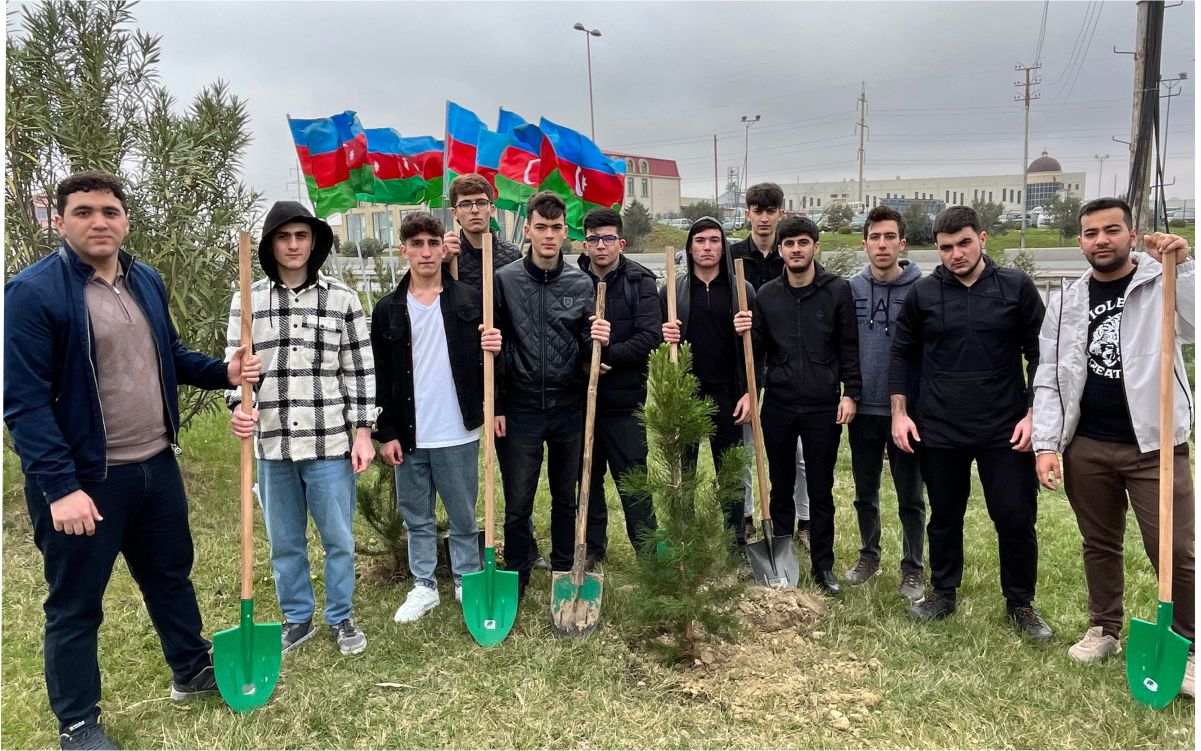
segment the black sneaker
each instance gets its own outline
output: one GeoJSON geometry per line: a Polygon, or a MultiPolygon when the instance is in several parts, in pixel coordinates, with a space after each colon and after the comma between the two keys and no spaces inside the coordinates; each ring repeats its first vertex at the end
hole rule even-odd
{"type": "Polygon", "coordinates": [[[880,570],[880,563],[879,559],[861,555],[854,566],[844,573],[844,580],[851,585],[857,585],[865,583],[875,574],[880,570]]]}
{"type": "Polygon", "coordinates": [[[909,608],[908,613],[911,619],[920,622],[945,619],[956,611],[956,602],[954,598],[949,598],[935,592],[931,592],[909,608]]]}
{"type": "Polygon", "coordinates": [[[81,721],[67,727],[65,731],[60,734],[60,749],[97,749],[114,750],[119,748],[104,732],[103,724],[98,718],[94,721],[81,721]]]}
{"type": "Polygon", "coordinates": [[[295,648],[312,637],[317,632],[311,618],[303,622],[299,623],[285,622],[282,627],[282,653],[286,653],[295,648]]]}
{"type": "Polygon", "coordinates": [[[837,597],[842,594],[842,588],[838,580],[832,571],[813,572],[813,577],[818,589],[828,596],[837,597]]]}
{"type": "Polygon", "coordinates": [[[902,575],[899,592],[904,597],[912,601],[919,600],[924,596],[925,584],[922,573],[917,571],[906,571],[902,575]]]}
{"type": "Polygon", "coordinates": [[[210,664],[189,681],[183,684],[173,681],[170,694],[171,700],[179,702],[187,702],[201,697],[218,693],[218,688],[213,667],[210,664]]]}
{"type": "Polygon", "coordinates": [[[1014,621],[1025,636],[1033,641],[1041,643],[1048,643],[1052,641],[1053,633],[1049,626],[1041,617],[1035,608],[1031,605],[1011,609],[1008,614],[1009,618],[1014,621]]]}
{"type": "Polygon", "coordinates": [[[544,570],[549,571],[551,570],[551,566],[543,556],[539,555],[532,561],[531,568],[535,570],[544,570]]]}
{"type": "Polygon", "coordinates": [[[342,655],[352,655],[362,653],[367,647],[367,638],[361,629],[355,624],[353,620],[348,618],[336,624],[329,625],[330,631],[342,655]]]}

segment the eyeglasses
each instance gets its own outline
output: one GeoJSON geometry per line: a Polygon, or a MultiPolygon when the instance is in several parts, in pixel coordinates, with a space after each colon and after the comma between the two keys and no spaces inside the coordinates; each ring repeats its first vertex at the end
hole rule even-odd
{"type": "Polygon", "coordinates": [[[616,243],[620,238],[615,235],[610,234],[602,236],[594,235],[585,238],[585,242],[588,246],[597,247],[603,244],[604,245],[608,246],[616,243]]]}
{"type": "Polygon", "coordinates": [[[476,209],[483,210],[492,205],[492,201],[487,199],[478,199],[474,201],[465,200],[458,203],[455,206],[459,211],[468,212],[474,208],[476,209]]]}

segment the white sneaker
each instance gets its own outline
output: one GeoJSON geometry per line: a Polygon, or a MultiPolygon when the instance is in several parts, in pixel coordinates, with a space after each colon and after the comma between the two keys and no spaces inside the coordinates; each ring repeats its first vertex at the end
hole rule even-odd
{"type": "Polygon", "coordinates": [[[1184,696],[1190,698],[1195,698],[1195,653],[1190,653],[1187,659],[1185,671],[1180,691],[1179,693],[1184,696]]]}
{"type": "Polygon", "coordinates": [[[1120,643],[1115,637],[1104,634],[1102,626],[1095,626],[1088,629],[1081,640],[1068,649],[1068,653],[1070,657],[1078,662],[1086,664],[1100,661],[1121,651],[1120,643]]]}
{"type": "Polygon", "coordinates": [[[416,621],[438,605],[440,600],[437,590],[423,585],[416,585],[410,592],[403,604],[399,607],[394,616],[394,621],[400,623],[416,621]]]}
{"type": "Polygon", "coordinates": [[[456,601],[460,603],[462,602],[462,595],[463,589],[461,583],[456,583],[454,587],[454,596],[456,601]]]}

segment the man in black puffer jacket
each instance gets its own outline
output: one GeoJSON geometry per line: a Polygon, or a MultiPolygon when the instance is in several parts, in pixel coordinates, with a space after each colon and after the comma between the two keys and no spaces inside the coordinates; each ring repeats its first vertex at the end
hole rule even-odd
{"type": "MultiPolygon", "coordinates": [[[[587,529],[589,565],[605,560],[607,544],[607,511],[604,490],[606,464],[616,484],[627,470],[646,463],[647,447],[645,430],[633,413],[645,402],[648,356],[660,342],[661,315],[654,273],[623,255],[622,218],[612,209],[601,208],[590,211],[583,220],[587,255],[580,256],[579,265],[596,283],[602,281],[607,284],[605,317],[612,327],[609,345],[604,349],[598,388],[587,529]]],[[[653,504],[647,495],[635,496],[619,491],[629,537],[636,550],[640,548],[645,535],[656,527],[653,504]]]]}
{"type": "Polygon", "coordinates": [[[519,596],[523,595],[530,576],[531,515],[542,466],[544,442],[548,448],[548,475],[551,498],[551,566],[558,572],[571,568],[576,494],[581,458],[585,373],[593,339],[607,345],[610,328],[605,320],[594,320],[595,294],[589,275],[565,263],[562,250],[567,238],[566,205],[556,194],[544,191],[533,195],[527,205],[526,237],[532,242],[528,256],[499,270],[495,277],[497,327],[502,331],[503,342],[496,413],[497,452],[505,495],[504,552],[506,568],[519,573],[519,596]]]}
{"type": "Polygon", "coordinates": [[[489,229],[490,220],[496,216],[494,187],[485,179],[476,173],[457,176],[449,185],[449,200],[453,217],[462,229],[457,233],[450,231],[444,235],[444,271],[448,271],[451,258],[458,258],[458,281],[480,291],[482,287],[482,249],[484,232],[490,232],[493,242],[493,271],[497,270],[521,258],[521,253],[517,246],[503,240],[497,232],[489,229]]]}
{"type": "Polygon", "coordinates": [[[1049,643],[1053,633],[1033,607],[1038,553],[1035,531],[1037,486],[1034,456],[1031,452],[1033,383],[1039,357],[1039,334],[1045,308],[1031,279],[1020,270],[998,267],[983,253],[987,233],[981,231],[979,217],[971,207],[953,205],[934,219],[933,230],[941,264],[932,274],[917,281],[906,298],[895,328],[890,369],[892,439],[904,451],[917,453],[930,502],[928,533],[932,591],[908,612],[917,621],[939,620],[953,614],[963,569],[963,522],[971,489],[970,472],[975,460],[987,509],[997,531],[1001,587],[1010,617],[1030,640],[1049,643]],[[921,359],[916,401],[910,413],[910,360],[921,359]]]}

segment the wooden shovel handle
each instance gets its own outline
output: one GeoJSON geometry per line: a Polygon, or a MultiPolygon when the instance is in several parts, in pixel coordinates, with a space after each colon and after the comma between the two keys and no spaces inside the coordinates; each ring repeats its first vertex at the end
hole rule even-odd
{"type": "MultiPolygon", "coordinates": [[[[241,525],[241,599],[248,600],[253,598],[252,564],[253,560],[253,437],[241,438],[240,453],[240,503],[241,525]]],[[[242,363],[243,370],[253,351],[252,319],[253,315],[250,292],[251,280],[251,239],[248,232],[240,232],[239,239],[240,344],[245,347],[242,363]]],[[[241,387],[241,408],[244,414],[251,415],[253,410],[253,387],[244,378],[241,387]]]]}
{"type": "MultiPolygon", "coordinates": [[[[754,366],[754,357],[751,332],[747,330],[742,335],[744,362],[748,392],[750,396],[750,406],[758,496],[761,519],[766,520],[770,517],[767,494],[766,460],[759,411],[759,405],[754,366]]],[[[735,259],[736,284],[739,308],[739,312],[746,312],[748,307],[743,259],[735,259]]]]}
{"type": "MultiPolygon", "coordinates": [[[[485,548],[495,548],[494,523],[495,470],[494,466],[495,444],[495,403],[494,392],[495,370],[495,354],[485,351],[483,364],[484,384],[484,427],[485,449],[484,459],[485,473],[485,548]]],[[[482,307],[483,323],[485,330],[493,328],[493,269],[492,260],[493,252],[491,232],[486,231],[483,236],[481,261],[482,265],[482,307]]],[[[451,270],[453,275],[457,275],[457,258],[452,260],[451,270]]]]}
{"type": "MultiPolygon", "coordinates": [[[[576,525],[576,554],[574,558],[572,571],[574,584],[582,583],[584,556],[579,554],[586,544],[587,510],[589,502],[597,391],[603,345],[599,342],[593,339],[587,391],[581,475],[576,525]]],[[[597,321],[604,319],[607,286],[605,282],[599,282],[596,289],[596,300],[595,313],[597,321]]]]}
{"type": "Polygon", "coordinates": [[[1160,421],[1159,442],[1160,448],[1159,523],[1159,602],[1171,602],[1172,598],[1174,453],[1174,367],[1176,299],[1176,259],[1174,253],[1164,253],[1162,263],[1163,299],[1161,330],[1160,377],[1160,421]]]}
{"type": "MultiPolygon", "coordinates": [[[[669,246],[666,250],[665,281],[667,293],[667,322],[674,322],[677,316],[676,301],[675,269],[674,248],[669,246]]],[[[672,343],[670,347],[670,358],[673,363],[678,362],[678,344],[672,343]]]]}

